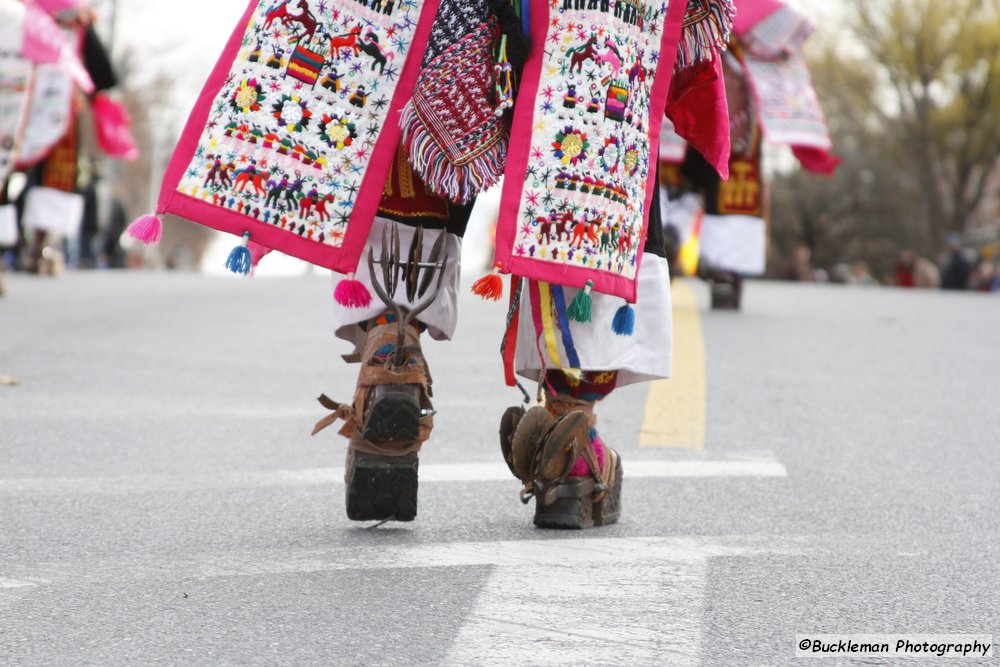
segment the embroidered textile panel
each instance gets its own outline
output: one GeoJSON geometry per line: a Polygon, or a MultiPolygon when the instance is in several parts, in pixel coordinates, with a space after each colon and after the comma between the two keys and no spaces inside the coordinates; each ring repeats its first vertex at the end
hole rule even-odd
{"type": "Polygon", "coordinates": [[[74,91],[74,85],[70,76],[58,65],[40,65],[35,68],[34,86],[28,113],[28,119],[18,157],[18,165],[23,167],[33,165],[45,158],[54,145],[63,137],[68,130],[74,114],[72,106],[74,91]]]}
{"type": "Polygon", "coordinates": [[[750,79],[755,95],[766,140],[772,143],[804,146],[826,150],[833,149],[825,117],[804,58],[796,53],[777,61],[765,61],[747,54],[745,60],[750,79]]]}
{"type": "Polygon", "coordinates": [[[30,104],[33,66],[23,59],[11,56],[0,56],[0,182],[4,182],[13,169],[25,127],[27,110],[30,104]]]}
{"type": "Polygon", "coordinates": [[[532,5],[533,54],[527,65],[515,115],[510,165],[501,208],[497,258],[505,270],[541,280],[580,287],[591,278],[597,290],[634,300],[635,284],[655,178],[656,154],[667,90],[675,59],[685,3],[635,0],[553,0],[532,5]]]}
{"type": "Polygon", "coordinates": [[[411,46],[426,41],[437,0],[279,0],[252,3],[210,80],[168,172],[160,209],[239,235],[248,230],[253,240],[316,264],[344,272],[353,271],[380,198],[399,137],[398,112],[411,93],[422,48],[411,58],[411,46]]]}

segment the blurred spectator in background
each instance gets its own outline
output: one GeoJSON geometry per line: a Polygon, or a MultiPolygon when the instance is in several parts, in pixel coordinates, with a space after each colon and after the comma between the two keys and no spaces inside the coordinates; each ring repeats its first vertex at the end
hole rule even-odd
{"type": "Polygon", "coordinates": [[[973,267],[962,246],[960,234],[952,232],[946,239],[946,248],[942,276],[941,287],[946,290],[963,290],[968,288],[973,267]]]}
{"type": "Polygon", "coordinates": [[[986,292],[991,292],[995,290],[998,276],[998,271],[996,263],[992,261],[988,254],[982,253],[975,265],[971,270],[968,285],[970,289],[986,292]]]}
{"type": "Polygon", "coordinates": [[[896,264],[896,281],[898,286],[910,288],[936,289],[941,286],[941,279],[940,272],[935,264],[928,259],[918,256],[913,250],[905,250],[900,255],[896,264]]]}
{"type": "Polygon", "coordinates": [[[848,283],[856,285],[869,286],[877,284],[871,274],[868,265],[862,261],[856,261],[851,266],[848,283]]]}
{"type": "Polygon", "coordinates": [[[789,281],[808,282],[814,282],[816,279],[815,271],[811,264],[811,252],[808,246],[800,243],[794,250],[786,266],[784,274],[784,278],[789,281]]]}

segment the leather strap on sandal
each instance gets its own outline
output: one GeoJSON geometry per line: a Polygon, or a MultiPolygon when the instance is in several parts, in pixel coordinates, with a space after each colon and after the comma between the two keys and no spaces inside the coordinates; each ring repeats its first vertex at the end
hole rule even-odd
{"type": "Polygon", "coordinates": [[[557,418],[576,410],[583,412],[588,415],[590,428],[596,426],[595,402],[578,399],[565,394],[560,394],[554,393],[546,386],[544,391],[546,408],[557,418]]]}

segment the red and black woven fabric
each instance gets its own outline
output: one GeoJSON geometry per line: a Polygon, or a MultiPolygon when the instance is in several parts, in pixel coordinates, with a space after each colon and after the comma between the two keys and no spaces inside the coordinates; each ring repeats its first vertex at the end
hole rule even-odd
{"type": "Polygon", "coordinates": [[[502,114],[497,114],[492,99],[494,48],[498,31],[497,21],[486,0],[443,0],[433,25],[431,37],[411,101],[402,113],[403,141],[415,169],[432,192],[455,202],[469,202],[480,192],[497,183],[503,171],[508,139],[507,124],[502,114]]]}

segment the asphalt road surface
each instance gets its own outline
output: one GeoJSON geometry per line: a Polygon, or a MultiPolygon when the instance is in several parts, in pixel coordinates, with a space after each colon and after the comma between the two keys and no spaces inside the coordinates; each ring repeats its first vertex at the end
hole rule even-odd
{"type": "MultiPolygon", "coordinates": [[[[626,474],[622,522],[582,533],[537,530],[500,456],[496,435],[499,416],[519,395],[503,386],[498,349],[504,306],[466,299],[456,341],[425,346],[435,379],[437,429],[422,455],[418,520],[374,529],[346,520],[341,477],[345,446],[331,430],[311,439],[311,425],[325,413],[314,397],[350,398],[356,370],[339,360],[347,350],[330,333],[330,281],[324,277],[242,280],[183,275],[89,273],[48,280],[8,275],[8,295],[0,300],[0,374],[21,382],[0,386],[0,663],[23,665],[129,664],[534,665],[777,665],[815,662],[795,655],[797,634],[991,634],[1000,639],[1000,409],[1000,299],[987,295],[751,283],[741,313],[710,312],[702,284],[680,285],[677,346],[689,361],[675,385],[621,389],[599,411],[603,438],[622,452],[626,474]]],[[[841,658],[819,664],[900,664],[900,660],[841,658]]]]}

